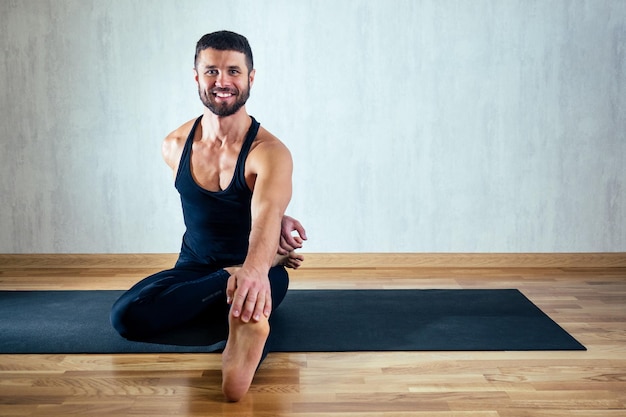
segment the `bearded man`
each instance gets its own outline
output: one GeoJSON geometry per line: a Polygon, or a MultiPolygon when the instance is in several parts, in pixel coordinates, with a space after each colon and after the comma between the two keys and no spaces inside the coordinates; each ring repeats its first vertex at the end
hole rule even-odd
{"type": "Polygon", "coordinates": [[[266,352],[265,345],[270,331],[269,318],[272,311],[277,308],[287,292],[289,280],[285,267],[298,268],[304,258],[293,251],[301,247],[306,234],[299,221],[284,215],[292,194],[292,157],[286,146],[248,114],[245,107],[255,76],[252,52],[246,37],[232,32],[220,31],[205,35],[197,42],[194,63],[194,77],[204,109],[203,115],[187,122],[166,137],[162,146],[163,158],[172,171],[180,197],[186,227],[178,260],[173,268],[145,278],[120,297],[112,308],[111,323],[122,336],[137,340],[170,330],[200,316],[208,316],[206,321],[228,321],[229,330],[222,356],[222,390],[229,401],[238,401],[248,391],[255,373],[266,352]]]}

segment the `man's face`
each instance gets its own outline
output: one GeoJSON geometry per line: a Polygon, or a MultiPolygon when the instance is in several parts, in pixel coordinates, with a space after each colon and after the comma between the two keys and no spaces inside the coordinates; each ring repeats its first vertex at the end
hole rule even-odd
{"type": "Polygon", "coordinates": [[[224,117],[234,114],[244,106],[250,94],[250,88],[254,79],[254,69],[249,74],[244,54],[236,51],[222,51],[209,48],[199,53],[194,71],[200,98],[203,104],[215,114],[224,117]]]}

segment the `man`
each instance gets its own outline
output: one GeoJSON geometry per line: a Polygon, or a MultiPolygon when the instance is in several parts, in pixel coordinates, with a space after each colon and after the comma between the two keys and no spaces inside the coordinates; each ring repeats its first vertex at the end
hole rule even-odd
{"type": "Polygon", "coordinates": [[[122,336],[135,339],[153,335],[176,327],[209,311],[214,312],[210,320],[228,320],[228,336],[222,356],[222,388],[227,400],[238,401],[247,392],[263,355],[270,328],[268,320],[270,314],[281,302],[287,291],[288,277],[284,267],[297,268],[304,259],[293,250],[301,247],[306,234],[299,222],[284,215],[292,193],[292,159],[287,147],[247,114],[245,107],[255,75],[251,49],[245,37],[228,31],[221,31],[205,35],[197,42],[194,72],[200,98],[205,107],[203,115],[182,125],[165,138],[162,149],[164,159],[174,173],[176,187],[180,194],[186,228],[178,261],[173,269],[160,272],[141,281],[122,296],[112,308],[111,323],[122,336]]]}

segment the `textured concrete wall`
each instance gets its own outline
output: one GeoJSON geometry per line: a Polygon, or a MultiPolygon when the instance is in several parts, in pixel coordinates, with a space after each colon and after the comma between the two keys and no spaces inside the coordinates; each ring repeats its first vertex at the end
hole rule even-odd
{"type": "Polygon", "coordinates": [[[312,1],[252,1],[0,0],[0,144],[0,253],[176,252],[184,226],[171,176],[160,155],[160,141],[169,131],[202,112],[191,72],[195,42],[204,33],[224,28],[246,34],[255,52],[257,75],[247,110],[289,146],[295,159],[295,192],[289,212],[306,223],[310,237],[307,252],[537,252],[626,251],[626,2],[617,0],[561,1],[498,0],[312,1]]]}

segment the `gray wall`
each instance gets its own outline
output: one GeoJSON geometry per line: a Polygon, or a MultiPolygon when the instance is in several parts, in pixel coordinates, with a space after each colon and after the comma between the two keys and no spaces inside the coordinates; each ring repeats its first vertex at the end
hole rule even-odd
{"type": "Polygon", "coordinates": [[[0,141],[0,253],[74,253],[177,252],[183,228],[178,199],[171,176],[160,155],[160,141],[169,131],[202,112],[191,72],[195,42],[206,32],[227,28],[247,35],[255,53],[257,76],[247,110],[291,148],[295,161],[295,191],[289,213],[303,220],[311,236],[306,252],[531,252],[626,251],[626,25],[626,1],[434,0],[375,1],[339,0],[276,1],[0,0],[0,141]]]}

